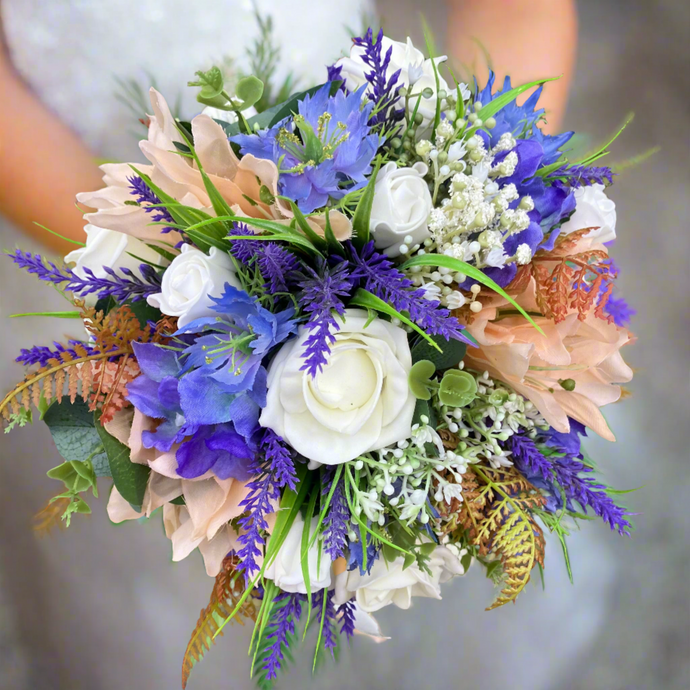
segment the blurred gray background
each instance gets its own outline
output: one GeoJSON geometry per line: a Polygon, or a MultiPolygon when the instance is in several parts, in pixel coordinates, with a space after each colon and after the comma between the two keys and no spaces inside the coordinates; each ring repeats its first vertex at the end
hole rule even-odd
{"type": "MultiPolygon", "coordinates": [[[[634,109],[637,119],[615,146],[614,160],[623,160],[658,144],[662,152],[618,177],[610,194],[618,206],[618,239],[613,254],[623,269],[618,285],[638,312],[632,326],[640,339],[623,354],[636,371],[632,398],[608,408],[608,418],[620,440],[616,445],[593,439],[587,445],[613,487],[642,489],[628,496],[627,504],[638,514],[633,538],[621,538],[596,523],[570,538],[575,584],[568,583],[557,542],[548,544],[545,592],[536,578],[515,605],[484,613],[493,596],[492,586],[477,570],[445,587],[443,601],[417,601],[410,612],[387,607],[378,618],[392,640],[379,646],[358,638],[337,666],[331,664],[313,681],[309,649],[297,657],[302,663],[283,678],[280,688],[467,688],[531,690],[678,690],[690,688],[690,510],[690,454],[688,450],[688,262],[690,258],[690,4],[685,0],[581,0],[578,63],[565,124],[599,142],[616,129],[627,112],[634,109]]],[[[207,604],[211,583],[197,554],[173,566],[159,519],[113,527],[105,516],[105,501],[92,501],[94,515],[76,518],[69,530],[38,541],[30,530],[31,517],[56,490],[44,471],[60,462],[47,430],[39,425],[4,436],[0,449],[0,689],[5,690],[166,690],[179,687],[179,663],[200,609],[207,604]]],[[[48,324],[6,319],[6,314],[59,303],[50,291],[3,261],[0,272],[14,271],[0,294],[2,358],[1,389],[7,389],[22,375],[19,367],[7,364],[22,345],[48,341],[48,324]]],[[[251,630],[237,626],[230,629],[192,674],[189,689],[250,688],[246,650],[251,630]]],[[[389,36],[419,38],[417,11],[423,9],[442,40],[444,3],[386,0],[378,4],[389,36]]],[[[32,244],[0,222],[1,247],[32,244]]]]}

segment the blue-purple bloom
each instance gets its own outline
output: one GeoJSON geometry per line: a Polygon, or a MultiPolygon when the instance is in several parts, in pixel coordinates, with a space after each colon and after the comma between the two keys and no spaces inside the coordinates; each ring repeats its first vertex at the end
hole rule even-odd
{"type": "Polygon", "coordinates": [[[548,178],[559,178],[566,182],[571,189],[575,189],[596,184],[609,185],[613,184],[613,177],[615,174],[608,166],[597,166],[571,165],[566,164],[551,173],[548,178]]]}
{"type": "MultiPolygon", "coordinates": [[[[174,224],[174,220],[167,209],[163,206],[161,201],[140,176],[135,175],[127,178],[130,185],[130,192],[136,199],[146,213],[150,214],[153,222],[174,224]]],[[[160,231],[164,234],[176,229],[173,227],[165,227],[160,231]]]]}
{"type": "Polygon", "coordinates": [[[142,438],[144,446],[168,453],[174,445],[180,444],[176,454],[178,475],[190,479],[200,476],[211,470],[220,478],[248,479],[250,475],[249,467],[257,448],[256,435],[258,427],[259,406],[246,395],[232,395],[224,392],[218,384],[208,377],[198,376],[196,371],[183,375],[179,353],[151,343],[133,343],[135,354],[142,373],[128,385],[128,398],[136,408],[159,423],[154,431],[143,431],[142,438]]]}
{"type": "Polygon", "coordinates": [[[608,298],[604,306],[604,312],[613,318],[614,323],[618,326],[624,328],[628,327],[633,316],[637,313],[635,309],[631,307],[623,297],[611,294],[608,298]]]}
{"type": "Polygon", "coordinates": [[[580,435],[586,435],[585,426],[570,418],[570,431],[566,433],[558,432],[552,428],[540,433],[536,441],[522,434],[513,435],[510,440],[510,447],[516,468],[524,474],[530,482],[547,492],[546,510],[553,511],[563,508],[563,497],[567,510],[575,510],[573,501],[577,502],[585,512],[590,509],[610,526],[621,534],[628,534],[632,524],[626,519],[630,514],[623,508],[617,505],[608,493],[606,486],[597,482],[592,476],[580,476],[590,474],[593,470],[583,462],[580,446],[580,435]]]}
{"type": "Polygon", "coordinates": [[[337,628],[336,624],[337,616],[335,606],[333,602],[334,590],[321,589],[313,597],[312,609],[317,613],[317,619],[322,631],[322,636],[324,648],[331,651],[331,655],[334,654],[333,650],[337,647],[337,643],[335,635],[337,628]],[[324,603],[324,596],[326,598],[324,603]]]}
{"type": "Polygon", "coordinates": [[[325,205],[329,198],[339,199],[349,192],[364,187],[367,183],[367,176],[371,171],[371,164],[379,145],[379,136],[370,132],[368,121],[374,105],[370,102],[361,107],[365,86],[350,95],[338,90],[334,96],[330,96],[331,83],[327,83],[312,96],[307,95],[298,105],[298,114],[284,119],[268,130],[249,135],[243,134],[231,137],[231,141],[239,145],[243,155],[252,154],[258,158],[273,160],[279,167],[280,175],[278,185],[280,193],[295,201],[302,212],[309,213],[325,205]]]}
{"type": "Polygon", "coordinates": [[[334,332],[340,329],[335,314],[343,316],[345,309],[343,299],[349,296],[352,290],[352,282],[349,275],[347,263],[341,262],[330,268],[324,260],[318,264],[318,272],[307,266],[303,267],[304,271],[298,284],[302,291],[299,300],[302,311],[308,315],[307,327],[311,331],[305,343],[305,362],[301,369],[308,371],[313,378],[327,362],[330,346],[335,340],[334,332]]]}
{"type": "Polygon", "coordinates": [[[355,619],[356,603],[355,599],[351,599],[338,607],[337,611],[341,616],[341,624],[340,633],[346,635],[349,640],[354,636],[355,628],[355,619]]]}

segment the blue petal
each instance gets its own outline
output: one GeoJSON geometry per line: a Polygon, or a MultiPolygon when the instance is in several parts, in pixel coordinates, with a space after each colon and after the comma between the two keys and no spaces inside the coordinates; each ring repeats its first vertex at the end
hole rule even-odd
{"type": "Polygon", "coordinates": [[[162,403],[159,398],[159,384],[151,379],[144,375],[140,375],[128,384],[127,389],[127,398],[134,406],[134,407],[148,416],[157,419],[163,419],[168,417],[170,413],[162,403]]]}
{"type": "Polygon", "coordinates": [[[182,377],[179,384],[179,389],[181,405],[185,419],[192,424],[207,425],[231,421],[230,408],[234,396],[224,391],[219,384],[200,370],[195,370],[182,377]]]}
{"type": "Polygon", "coordinates": [[[168,349],[163,348],[151,343],[145,343],[133,342],[132,344],[137,361],[142,372],[152,380],[159,382],[166,376],[176,376],[180,369],[177,359],[176,353],[168,349]]]}

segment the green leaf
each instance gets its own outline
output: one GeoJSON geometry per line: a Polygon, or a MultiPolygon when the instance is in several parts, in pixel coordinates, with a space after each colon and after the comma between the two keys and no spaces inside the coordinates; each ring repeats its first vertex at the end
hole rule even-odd
{"type": "Polygon", "coordinates": [[[252,106],[260,100],[264,90],[264,85],[262,81],[255,76],[246,76],[238,81],[235,90],[236,95],[242,102],[240,109],[245,110],[252,106]]]}
{"type": "Polygon", "coordinates": [[[449,369],[445,374],[441,382],[439,393],[439,399],[441,404],[453,407],[463,407],[469,404],[476,398],[477,390],[477,385],[475,377],[469,373],[458,369],[449,369]]]}
{"type": "Polygon", "coordinates": [[[65,319],[77,319],[81,318],[81,312],[77,311],[57,311],[53,312],[35,312],[11,314],[8,318],[14,318],[30,316],[42,316],[65,319]]]}
{"type": "Polygon", "coordinates": [[[363,247],[370,239],[370,222],[374,199],[376,179],[381,165],[381,159],[379,158],[376,163],[364,192],[358,203],[352,220],[353,234],[353,244],[359,248],[363,247]]]}
{"type": "Polygon", "coordinates": [[[326,240],[318,235],[311,227],[308,223],[306,218],[293,200],[288,199],[285,197],[280,197],[288,201],[293,212],[296,223],[299,228],[314,246],[321,251],[325,250],[327,246],[326,240]]]}
{"type": "Polygon", "coordinates": [[[141,509],[150,472],[150,467],[131,462],[129,448],[108,433],[100,423],[96,412],[94,422],[107,456],[115,486],[122,497],[127,501],[137,510],[141,509]]]}
{"type": "Polygon", "coordinates": [[[43,416],[43,420],[50,430],[53,440],[60,455],[66,460],[74,460],[82,462],[90,459],[94,469],[96,476],[111,476],[106,454],[102,451],[103,445],[94,423],[93,413],[89,411],[88,404],[82,400],[78,399],[72,404],[66,399],[59,403],[55,402],[47,408],[43,416]]]}
{"type": "Polygon", "coordinates": [[[427,334],[416,324],[375,295],[359,287],[350,301],[350,306],[360,306],[367,309],[372,309],[376,311],[398,319],[413,329],[435,348],[440,349],[428,334],[427,334]]]}
{"type": "Polygon", "coordinates": [[[337,254],[341,256],[345,256],[344,250],[341,244],[334,235],[330,221],[328,208],[326,210],[325,217],[326,221],[324,231],[326,241],[328,250],[331,254],[337,254]]]}
{"type": "MultiPolygon", "coordinates": [[[[462,273],[490,288],[503,297],[511,304],[536,328],[539,333],[544,334],[541,328],[537,325],[529,314],[520,306],[496,283],[477,268],[467,263],[446,255],[440,254],[426,254],[414,256],[401,266],[403,270],[415,266],[429,266],[450,268],[452,271],[462,273]]],[[[464,332],[466,336],[470,337],[468,333],[464,332]]]]}
{"type": "Polygon", "coordinates": [[[447,340],[442,335],[432,335],[431,338],[441,349],[440,353],[437,348],[431,347],[425,340],[420,340],[411,348],[412,361],[429,360],[436,366],[437,370],[444,370],[457,366],[466,353],[467,345],[463,342],[455,339],[447,340]]]}
{"type": "Polygon", "coordinates": [[[559,79],[561,77],[554,77],[534,81],[514,88],[491,101],[482,107],[478,114],[478,118],[485,122],[489,118],[493,116],[510,103],[518,98],[524,92],[536,86],[539,86],[551,81],[559,79]]]}
{"type": "Polygon", "coordinates": [[[311,522],[314,511],[316,500],[319,494],[318,486],[317,489],[312,491],[305,515],[301,541],[300,559],[302,575],[305,583],[307,599],[307,626],[311,615],[311,603],[312,599],[310,574],[309,569],[309,560],[310,536],[311,522]]]}
{"type": "Polygon", "coordinates": [[[408,375],[408,380],[409,388],[416,398],[425,401],[431,399],[431,393],[429,389],[433,385],[430,379],[436,371],[435,365],[430,360],[420,360],[412,366],[408,375]]]}

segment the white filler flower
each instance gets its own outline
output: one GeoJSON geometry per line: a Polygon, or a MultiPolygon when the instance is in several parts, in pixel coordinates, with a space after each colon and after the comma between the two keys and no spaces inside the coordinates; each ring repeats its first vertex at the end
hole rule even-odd
{"type": "Polygon", "coordinates": [[[369,316],[364,310],[348,309],[340,323],[327,363],[314,378],[304,370],[305,343],[311,332],[302,326],[296,339],[282,346],[269,368],[267,403],[260,416],[260,424],[273,430],[282,437],[298,452],[310,460],[331,465],[347,462],[365,452],[381,448],[409,437],[416,399],[408,387],[408,375],[411,368],[411,356],[406,331],[377,317],[368,324],[369,316]]]}

